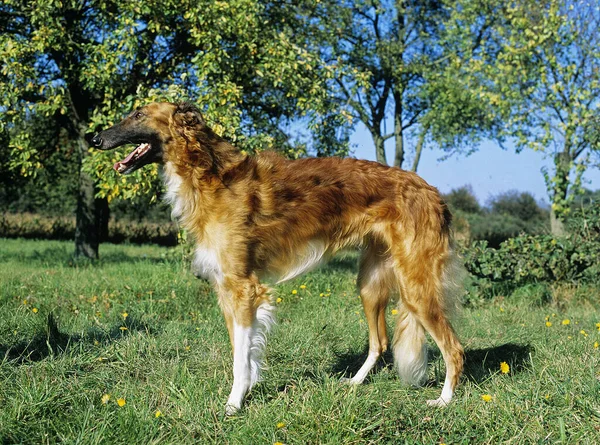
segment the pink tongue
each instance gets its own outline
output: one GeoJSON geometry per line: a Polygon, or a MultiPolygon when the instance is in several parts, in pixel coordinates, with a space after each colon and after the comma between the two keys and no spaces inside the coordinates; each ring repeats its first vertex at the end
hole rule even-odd
{"type": "Polygon", "coordinates": [[[118,171],[119,171],[119,167],[122,165],[126,165],[133,157],[137,150],[137,148],[130,153],[128,155],[125,159],[114,164],[113,168],[118,171]]]}

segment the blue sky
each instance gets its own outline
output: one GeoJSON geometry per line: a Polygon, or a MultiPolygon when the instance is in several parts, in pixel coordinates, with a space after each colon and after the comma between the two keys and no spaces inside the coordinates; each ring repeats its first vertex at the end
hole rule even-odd
{"type": "MultiPolygon", "coordinates": [[[[443,193],[464,185],[470,184],[480,202],[484,204],[491,196],[513,189],[531,192],[538,201],[548,202],[546,188],[541,168],[545,166],[552,167],[552,161],[542,153],[525,150],[519,154],[512,150],[502,150],[495,142],[487,141],[481,144],[478,151],[468,156],[457,156],[441,161],[444,153],[438,150],[424,149],[417,173],[443,193]]],[[[351,138],[353,156],[357,158],[375,160],[375,149],[370,135],[363,125],[359,125],[351,138]]],[[[588,169],[584,177],[586,181],[584,186],[593,190],[600,189],[600,169],[588,169]]],[[[393,160],[393,140],[389,139],[386,145],[388,163],[393,160]]]]}

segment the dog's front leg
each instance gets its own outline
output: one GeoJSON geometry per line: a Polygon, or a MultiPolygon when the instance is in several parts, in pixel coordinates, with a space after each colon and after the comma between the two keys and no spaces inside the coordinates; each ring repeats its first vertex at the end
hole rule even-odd
{"type": "Polygon", "coordinates": [[[251,385],[251,368],[250,361],[252,330],[252,326],[245,326],[234,319],[233,328],[233,385],[226,406],[226,414],[231,415],[237,412],[241,407],[243,400],[251,385]]]}
{"type": "Polygon", "coordinates": [[[233,349],[233,386],[227,402],[226,409],[227,415],[232,415],[240,409],[245,395],[260,378],[260,370],[262,366],[262,357],[266,343],[266,336],[273,322],[273,307],[268,296],[266,287],[260,285],[256,279],[250,279],[239,282],[229,291],[219,292],[220,301],[227,323],[233,349]]]}

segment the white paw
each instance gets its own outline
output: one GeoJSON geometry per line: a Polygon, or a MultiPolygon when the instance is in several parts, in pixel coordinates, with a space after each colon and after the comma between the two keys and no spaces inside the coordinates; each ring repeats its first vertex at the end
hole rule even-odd
{"type": "Polygon", "coordinates": [[[236,414],[237,414],[241,407],[233,404],[227,404],[225,407],[225,412],[227,416],[232,416],[236,414]]]}
{"type": "Polygon", "coordinates": [[[440,407],[444,407],[448,405],[451,402],[448,400],[446,400],[440,397],[440,398],[433,400],[427,400],[427,402],[426,402],[428,406],[440,407]]]}
{"type": "Polygon", "coordinates": [[[344,377],[340,379],[340,383],[346,385],[358,385],[362,383],[354,380],[355,379],[349,378],[344,377]]]}

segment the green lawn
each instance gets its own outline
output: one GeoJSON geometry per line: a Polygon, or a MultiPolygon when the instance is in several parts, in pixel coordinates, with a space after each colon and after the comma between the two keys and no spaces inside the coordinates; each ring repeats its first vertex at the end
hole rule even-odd
{"type": "Polygon", "coordinates": [[[407,443],[600,443],[600,350],[593,345],[600,340],[597,289],[573,286],[554,287],[553,302],[541,307],[528,302],[526,291],[515,297],[499,297],[478,308],[466,308],[454,323],[467,351],[467,368],[453,403],[444,409],[427,408],[425,400],[439,397],[444,366],[435,347],[431,346],[430,383],[422,389],[403,388],[390,365],[391,357],[362,385],[354,388],[338,383],[341,376],[356,372],[365,356],[367,340],[366,325],[355,287],[355,262],[352,257],[333,262],[330,266],[275,288],[278,305],[278,324],[267,347],[265,380],[254,388],[239,416],[224,418],[224,406],[232,381],[232,361],[226,329],[209,284],[195,278],[178,255],[159,247],[102,245],[99,265],[72,265],[70,243],[0,239],[0,443],[52,443],[161,444],[204,443],[290,444],[407,443]],[[500,374],[500,362],[510,364],[509,374],[500,374]]]}

